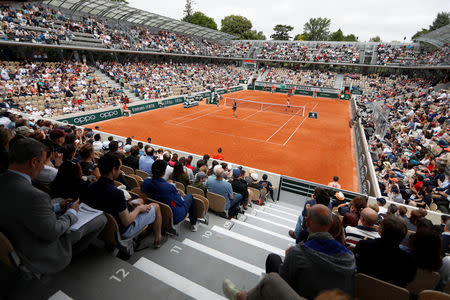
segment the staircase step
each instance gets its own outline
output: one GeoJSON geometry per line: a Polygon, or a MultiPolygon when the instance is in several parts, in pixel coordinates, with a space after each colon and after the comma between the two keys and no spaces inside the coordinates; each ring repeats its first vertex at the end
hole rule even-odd
{"type": "Polygon", "coordinates": [[[289,219],[279,216],[274,215],[261,209],[256,208],[252,210],[250,214],[257,216],[264,219],[290,227],[295,227],[297,222],[296,220],[289,219]]]}
{"type": "Polygon", "coordinates": [[[249,214],[244,215],[246,216],[240,216],[239,219],[240,220],[245,222],[274,232],[280,234],[287,234],[289,230],[293,229],[295,227],[292,227],[277,223],[260,217],[249,214]]]}

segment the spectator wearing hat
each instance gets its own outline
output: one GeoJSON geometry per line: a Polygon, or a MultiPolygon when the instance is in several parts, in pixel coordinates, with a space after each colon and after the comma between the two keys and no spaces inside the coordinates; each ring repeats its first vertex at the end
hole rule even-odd
{"type": "Polygon", "coordinates": [[[334,176],[333,179],[333,181],[328,183],[328,186],[331,187],[338,189],[341,189],[341,185],[338,182],[339,178],[338,176],[334,176]]]}
{"type": "Polygon", "coordinates": [[[204,196],[207,197],[207,188],[205,184],[206,180],[206,173],[201,171],[195,175],[195,182],[191,185],[193,186],[200,189],[204,192],[204,196]]]}
{"type": "Polygon", "coordinates": [[[261,183],[260,185],[258,182],[258,178],[259,178],[257,173],[251,173],[250,176],[252,180],[252,182],[248,184],[248,187],[254,188],[260,191],[261,191],[263,187],[261,183]]]}
{"type": "Polygon", "coordinates": [[[34,130],[33,130],[26,126],[21,126],[15,129],[16,133],[16,134],[28,137],[29,136],[33,133],[34,133],[34,130]]]}
{"type": "Polygon", "coordinates": [[[191,169],[194,173],[194,166],[190,165],[192,164],[193,157],[194,156],[190,155],[186,158],[186,168],[191,169]]]}
{"type": "Polygon", "coordinates": [[[241,194],[243,198],[243,204],[244,210],[247,210],[249,202],[249,195],[248,191],[247,182],[241,177],[241,173],[239,169],[235,168],[232,173],[233,179],[231,182],[232,188],[234,193],[241,194]]]}
{"type": "Polygon", "coordinates": [[[151,178],[152,174],[152,166],[154,162],[154,156],[153,158],[154,150],[151,146],[147,145],[144,148],[145,155],[140,157],[139,160],[139,170],[141,170],[147,172],[150,176],[151,178]]]}
{"type": "Polygon", "coordinates": [[[139,169],[139,159],[140,161],[139,152],[139,147],[136,145],[135,145],[130,148],[130,155],[124,158],[123,161],[123,165],[130,167],[134,170],[139,169]]]}

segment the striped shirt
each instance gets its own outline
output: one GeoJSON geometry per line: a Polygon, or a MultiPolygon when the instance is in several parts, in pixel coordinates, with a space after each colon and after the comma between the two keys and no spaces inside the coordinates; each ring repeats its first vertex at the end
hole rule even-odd
{"type": "Polygon", "coordinates": [[[346,244],[349,247],[355,247],[357,243],[361,240],[368,239],[373,239],[380,238],[380,236],[376,228],[366,227],[361,225],[355,226],[357,227],[348,226],[345,228],[346,244]]]}

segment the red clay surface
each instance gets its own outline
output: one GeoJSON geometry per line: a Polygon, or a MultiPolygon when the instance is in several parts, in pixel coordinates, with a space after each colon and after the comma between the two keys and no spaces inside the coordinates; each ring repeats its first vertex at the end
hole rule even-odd
{"type": "MultiPolygon", "coordinates": [[[[338,175],[343,189],[357,191],[358,186],[353,136],[349,124],[350,117],[350,101],[302,96],[291,96],[291,105],[306,106],[305,116],[256,110],[237,106],[237,118],[232,118],[232,110],[230,106],[220,105],[219,107],[202,103],[196,107],[185,109],[181,104],[112,120],[90,124],[89,127],[100,126],[100,130],[125,137],[132,136],[137,140],[146,141],[149,136],[155,144],[201,155],[207,153],[213,155],[218,147],[222,147],[225,160],[234,163],[323,184],[329,183],[334,175],[338,175]],[[309,111],[318,112],[318,119],[311,119],[306,116],[309,111]]],[[[287,95],[260,91],[241,91],[222,96],[264,102],[286,104],[287,95]]]]}

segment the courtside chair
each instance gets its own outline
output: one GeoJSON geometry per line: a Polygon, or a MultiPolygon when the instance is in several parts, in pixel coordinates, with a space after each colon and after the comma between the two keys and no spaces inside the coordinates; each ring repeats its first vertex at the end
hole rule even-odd
{"type": "Polygon", "coordinates": [[[213,211],[215,212],[223,215],[223,214],[227,217],[228,217],[228,213],[225,210],[226,202],[226,198],[225,200],[224,196],[215,193],[209,192],[208,191],[208,196],[207,198],[209,202],[209,208],[213,211]]]}
{"type": "Polygon", "coordinates": [[[137,169],[134,171],[137,173],[135,174],[139,176],[144,180],[149,177],[150,177],[148,173],[144,171],[137,169]]]}
{"type": "Polygon", "coordinates": [[[381,280],[361,273],[357,273],[355,277],[355,291],[354,295],[355,299],[364,300],[381,300],[379,299],[388,300],[409,300],[409,293],[406,289],[389,283],[381,280]]]}
{"type": "Polygon", "coordinates": [[[450,295],[446,293],[438,291],[432,290],[423,290],[419,295],[418,300],[450,300],[450,295]]]}
{"type": "Polygon", "coordinates": [[[121,171],[123,171],[126,175],[135,174],[134,170],[130,167],[123,165],[121,167],[121,171]]]}
{"type": "Polygon", "coordinates": [[[199,195],[205,197],[205,194],[203,190],[199,188],[195,187],[191,185],[188,185],[187,188],[187,192],[188,194],[199,195]]]}

